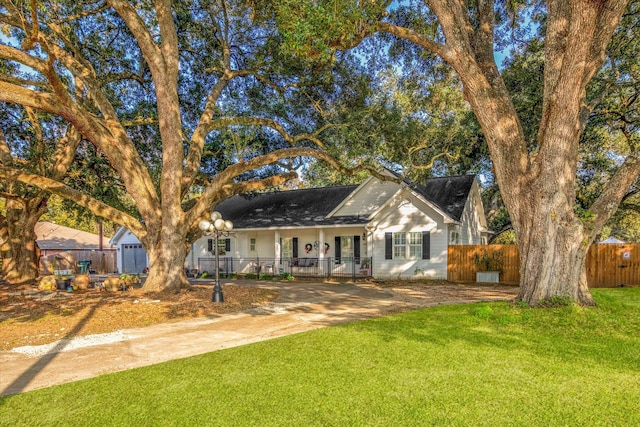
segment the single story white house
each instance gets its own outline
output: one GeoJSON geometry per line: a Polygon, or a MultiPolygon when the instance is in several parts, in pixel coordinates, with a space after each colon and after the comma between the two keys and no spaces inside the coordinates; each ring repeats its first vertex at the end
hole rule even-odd
{"type": "MultiPolygon", "coordinates": [[[[400,182],[384,181],[369,176],[362,184],[272,192],[234,196],[214,208],[234,224],[233,231],[218,242],[222,271],[237,273],[276,273],[289,272],[294,275],[341,275],[352,271],[377,278],[447,278],[447,246],[457,244],[487,244],[488,231],[478,183],[474,175],[430,178],[423,185],[404,180],[400,182]]],[[[147,260],[142,247],[135,237],[125,229],[120,229],[110,242],[118,247],[118,267],[121,272],[132,272],[147,260]]],[[[214,238],[204,236],[194,243],[185,266],[189,270],[214,271],[214,238]]]]}

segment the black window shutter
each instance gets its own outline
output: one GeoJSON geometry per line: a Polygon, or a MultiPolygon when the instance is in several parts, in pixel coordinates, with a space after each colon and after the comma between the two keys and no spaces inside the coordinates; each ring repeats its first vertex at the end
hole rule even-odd
{"type": "Polygon", "coordinates": [[[391,232],[386,232],[385,235],[385,259],[392,259],[393,257],[393,236],[391,232]]]}
{"type": "Polygon", "coordinates": [[[292,256],[295,258],[299,257],[298,256],[298,238],[296,237],[295,236],[292,240],[292,256]]]}
{"type": "Polygon", "coordinates": [[[213,252],[213,239],[208,239],[207,244],[208,252],[213,252]]]}
{"type": "Polygon", "coordinates": [[[360,262],[360,237],[359,235],[355,235],[354,237],[353,235],[354,249],[354,262],[357,264],[361,263],[360,262]]]}
{"type": "Polygon", "coordinates": [[[279,258],[282,259],[282,244],[283,242],[281,237],[279,240],[279,258]]]}
{"type": "Polygon", "coordinates": [[[430,231],[423,231],[422,234],[422,259],[430,259],[430,231]]]}
{"type": "Polygon", "coordinates": [[[231,250],[231,243],[230,245],[231,240],[228,238],[226,239],[225,240],[225,252],[230,252],[231,250]]]}
{"type": "Polygon", "coordinates": [[[341,261],[341,237],[339,236],[335,236],[335,253],[336,263],[340,263],[341,261]]]}

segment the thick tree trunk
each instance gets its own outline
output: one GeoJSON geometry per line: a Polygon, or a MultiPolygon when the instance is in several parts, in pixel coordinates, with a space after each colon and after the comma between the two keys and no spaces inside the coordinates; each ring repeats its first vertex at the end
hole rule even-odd
{"type": "Polygon", "coordinates": [[[190,286],[185,273],[185,264],[187,253],[187,246],[185,243],[185,237],[177,232],[172,233],[158,233],[158,237],[154,242],[150,242],[145,238],[145,246],[149,262],[149,274],[142,288],[149,291],[157,291],[172,290],[177,292],[182,288],[186,288],[190,286]]]}
{"type": "Polygon", "coordinates": [[[564,297],[583,305],[595,305],[587,286],[586,280],[585,259],[588,246],[584,236],[582,223],[565,203],[556,203],[561,197],[557,196],[550,200],[544,197],[539,198],[537,202],[529,205],[533,209],[532,221],[528,227],[523,227],[518,237],[520,258],[520,292],[516,299],[534,306],[553,297],[564,297]],[[564,211],[559,210],[564,204],[564,211]]]}
{"type": "Polygon", "coordinates": [[[44,199],[39,197],[34,199],[26,199],[26,202],[11,200],[7,200],[6,216],[1,227],[2,243],[0,250],[2,257],[2,271],[3,279],[11,284],[35,283],[39,274],[39,259],[36,249],[36,242],[35,225],[46,210],[46,204],[44,199]]]}

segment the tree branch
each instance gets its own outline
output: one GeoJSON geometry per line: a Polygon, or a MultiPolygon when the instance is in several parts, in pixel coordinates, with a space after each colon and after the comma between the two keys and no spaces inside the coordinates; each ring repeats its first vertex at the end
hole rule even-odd
{"type": "Polygon", "coordinates": [[[164,69],[165,65],[160,48],[155,43],[145,24],[134,8],[129,2],[122,0],[107,0],[107,2],[118,14],[125,22],[127,26],[136,40],[154,76],[164,69]]]}
{"type": "Polygon", "coordinates": [[[305,140],[311,141],[319,147],[324,149],[324,143],[319,139],[319,135],[325,131],[336,126],[330,124],[322,126],[322,127],[312,134],[304,133],[293,136],[287,132],[283,126],[275,120],[271,119],[256,117],[225,117],[211,121],[208,132],[218,128],[236,125],[266,127],[268,127],[278,132],[285,141],[292,145],[305,140]]]}
{"type": "Polygon", "coordinates": [[[381,21],[377,24],[379,30],[394,35],[399,38],[407,40],[436,54],[443,57],[451,55],[446,45],[440,44],[408,28],[400,26],[385,21],[381,21]]]}
{"type": "Polygon", "coordinates": [[[83,193],[68,186],[58,181],[38,175],[25,172],[21,170],[5,166],[0,166],[0,178],[21,182],[28,185],[37,187],[50,193],[55,194],[72,201],[88,210],[96,215],[113,221],[124,226],[133,232],[138,236],[144,237],[146,233],[144,226],[135,218],[83,193]]]}
{"type": "Polygon", "coordinates": [[[371,165],[360,164],[353,167],[346,167],[335,158],[325,151],[313,148],[297,147],[275,150],[268,154],[255,157],[249,160],[239,162],[228,167],[214,178],[209,184],[193,207],[187,214],[187,223],[194,223],[205,215],[212,204],[219,196],[219,194],[232,194],[232,190],[236,184],[233,180],[240,175],[245,172],[257,169],[263,166],[273,164],[285,158],[302,157],[312,157],[326,162],[339,172],[349,175],[362,171],[367,171],[372,175],[384,181],[390,180],[390,177],[382,174],[371,165]]]}
{"type": "Polygon", "coordinates": [[[616,211],[619,205],[640,173],[640,150],[637,150],[629,155],[608,182],[606,186],[599,196],[590,207],[590,212],[594,215],[593,223],[593,227],[587,227],[585,232],[590,242],[595,236],[595,231],[599,231],[606,223],[616,211]]]}
{"type": "Polygon", "coordinates": [[[43,74],[47,67],[46,62],[38,58],[36,58],[18,49],[2,44],[0,44],[0,58],[14,61],[39,72],[43,74]]]}
{"type": "Polygon", "coordinates": [[[18,104],[31,107],[50,113],[57,115],[63,115],[66,111],[58,101],[51,93],[38,91],[27,89],[21,86],[1,81],[0,82],[0,100],[6,102],[18,104]]]}

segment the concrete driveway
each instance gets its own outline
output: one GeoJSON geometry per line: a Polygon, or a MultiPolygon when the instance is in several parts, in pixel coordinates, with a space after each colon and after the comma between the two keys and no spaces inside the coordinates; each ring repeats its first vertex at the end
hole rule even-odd
{"type": "Polygon", "coordinates": [[[154,364],[342,323],[351,322],[398,312],[436,305],[513,299],[519,289],[509,286],[447,285],[408,286],[381,288],[371,284],[227,281],[236,285],[265,287],[277,289],[281,296],[272,303],[242,312],[120,331],[116,333],[77,338],[31,349],[27,352],[8,351],[0,352],[0,395],[9,395],[125,370],[154,364]]]}

